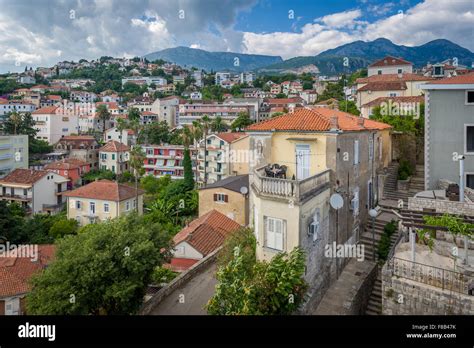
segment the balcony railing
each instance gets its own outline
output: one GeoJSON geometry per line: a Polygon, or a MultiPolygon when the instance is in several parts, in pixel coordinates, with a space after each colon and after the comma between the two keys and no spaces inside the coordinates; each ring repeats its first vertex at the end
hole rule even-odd
{"type": "Polygon", "coordinates": [[[472,276],[450,270],[432,266],[394,257],[393,257],[388,261],[388,266],[394,276],[407,279],[432,286],[451,291],[464,294],[469,296],[469,285],[474,283],[474,276],[472,276]]]}
{"type": "Polygon", "coordinates": [[[265,167],[262,167],[255,170],[253,184],[255,188],[260,194],[280,197],[285,198],[292,198],[299,200],[306,198],[312,193],[326,186],[329,187],[331,176],[330,178],[331,171],[327,170],[302,180],[291,180],[279,178],[266,177],[263,168],[265,167]]]}
{"type": "Polygon", "coordinates": [[[31,201],[32,199],[32,197],[29,197],[25,195],[22,195],[7,193],[3,194],[0,194],[0,200],[1,198],[6,199],[18,200],[25,201],[31,201]]]}

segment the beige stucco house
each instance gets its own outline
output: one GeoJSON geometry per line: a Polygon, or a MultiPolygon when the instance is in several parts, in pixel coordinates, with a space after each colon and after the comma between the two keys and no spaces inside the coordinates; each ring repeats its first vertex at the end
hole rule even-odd
{"type": "Polygon", "coordinates": [[[139,215],[143,215],[143,199],[144,191],[139,189],[138,192],[138,202],[136,199],[136,191],[133,187],[108,180],[97,180],[67,193],[67,215],[69,219],[74,219],[78,221],[80,225],[84,225],[95,222],[119,217],[132,211],[137,211],[139,215]]]}
{"type": "Polygon", "coordinates": [[[111,140],[99,149],[99,168],[102,170],[109,170],[116,174],[122,174],[123,172],[128,170],[129,153],[130,149],[127,145],[114,140],[111,140]]]}

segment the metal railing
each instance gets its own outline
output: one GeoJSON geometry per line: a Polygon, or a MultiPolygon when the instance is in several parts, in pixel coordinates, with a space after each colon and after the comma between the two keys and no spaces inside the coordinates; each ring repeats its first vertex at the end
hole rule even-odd
{"type": "Polygon", "coordinates": [[[395,257],[392,257],[388,263],[389,269],[392,270],[394,276],[411,280],[421,283],[447,290],[467,295],[469,295],[469,286],[473,284],[474,280],[474,277],[461,273],[450,270],[411,261],[395,257]]]}

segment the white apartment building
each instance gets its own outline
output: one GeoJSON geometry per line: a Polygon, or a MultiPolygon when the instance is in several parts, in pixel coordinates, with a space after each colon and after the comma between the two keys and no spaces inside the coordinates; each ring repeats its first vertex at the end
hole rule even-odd
{"type": "Polygon", "coordinates": [[[232,74],[227,72],[217,72],[215,75],[215,84],[218,85],[222,86],[224,81],[230,81],[232,76],[232,74]]]}
{"type": "Polygon", "coordinates": [[[19,168],[27,169],[28,167],[29,154],[28,143],[28,135],[9,135],[1,136],[0,134],[0,178],[7,174],[16,169],[19,168]]]}
{"type": "Polygon", "coordinates": [[[96,94],[91,92],[85,91],[71,91],[70,93],[70,97],[71,101],[80,102],[92,103],[93,102],[98,98],[96,94]]]}
{"type": "Polygon", "coordinates": [[[149,85],[154,84],[157,86],[164,86],[167,84],[167,80],[165,78],[156,76],[145,77],[143,76],[133,76],[131,77],[127,77],[122,79],[122,85],[123,87],[126,83],[130,83],[142,85],[147,84],[145,85],[151,86],[149,85]]]}
{"type": "Polygon", "coordinates": [[[251,72],[242,72],[241,74],[240,72],[239,80],[241,84],[244,84],[253,85],[253,83],[255,79],[255,73],[251,72]]]}
{"type": "Polygon", "coordinates": [[[368,66],[368,76],[390,74],[396,74],[413,73],[413,64],[403,59],[390,56],[388,56],[376,61],[368,66]]]}
{"type": "Polygon", "coordinates": [[[12,202],[18,202],[28,212],[37,213],[57,207],[61,206],[64,202],[63,195],[67,190],[68,179],[53,172],[42,170],[16,169],[2,179],[0,179],[0,200],[12,202]]]}
{"type": "Polygon", "coordinates": [[[36,107],[35,105],[29,102],[27,102],[19,100],[10,100],[0,99],[0,116],[2,116],[12,112],[24,113],[31,112],[35,111],[36,107]]]}
{"type": "Polygon", "coordinates": [[[176,126],[178,124],[177,120],[178,116],[178,107],[182,99],[176,96],[171,96],[159,99],[156,99],[151,106],[151,111],[158,115],[158,121],[166,121],[169,126],[172,127],[176,126]]]}
{"type": "Polygon", "coordinates": [[[76,114],[66,111],[56,106],[46,107],[39,109],[32,113],[32,116],[36,124],[36,128],[38,132],[36,135],[36,139],[45,140],[50,144],[54,144],[60,140],[63,136],[67,136],[73,133],[78,133],[79,129],[79,118],[76,114]]]}

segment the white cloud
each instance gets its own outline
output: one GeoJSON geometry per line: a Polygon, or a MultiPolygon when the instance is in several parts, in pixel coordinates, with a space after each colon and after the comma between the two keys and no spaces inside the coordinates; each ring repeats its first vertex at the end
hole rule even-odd
{"type": "Polygon", "coordinates": [[[319,19],[323,24],[330,28],[341,28],[355,24],[354,23],[357,18],[361,17],[362,13],[361,9],[356,9],[358,10],[346,11],[329,15],[327,15],[319,19]]]}

